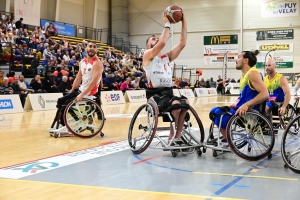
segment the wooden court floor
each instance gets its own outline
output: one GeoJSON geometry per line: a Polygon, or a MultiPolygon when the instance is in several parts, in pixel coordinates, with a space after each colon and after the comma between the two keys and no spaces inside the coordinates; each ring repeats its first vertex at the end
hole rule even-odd
{"type": "MultiPolygon", "coordinates": [[[[142,103],[127,103],[127,104],[103,106],[103,111],[107,117],[103,131],[105,135],[103,139],[99,136],[88,139],[83,139],[75,137],[54,138],[49,136],[46,130],[51,125],[55,112],[54,110],[49,111],[27,112],[15,114],[8,114],[0,115],[0,168],[17,165],[23,163],[77,151],[109,143],[126,140],[129,125],[131,118],[109,117],[124,114],[133,114],[142,103]]],[[[149,199],[224,199],[224,198],[161,192],[132,190],[99,187],[84,185],[65,184],[24,180],[0,178],[0,199],[54,199],[149,199]]],[[[211,109],[216,106],[230,105],[238,97],[222,96],[216,96],[214,97],[206,97],[190,99],[190,103],[195,109],[200,117],[205,128],[208,128],[210,124],[208,114],[211,109]]]]}

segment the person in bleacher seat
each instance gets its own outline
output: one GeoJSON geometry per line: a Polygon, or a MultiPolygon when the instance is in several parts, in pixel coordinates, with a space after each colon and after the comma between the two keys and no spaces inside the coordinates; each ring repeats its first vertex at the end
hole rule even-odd
{"type": "Polygon", "coordinates": [[[68,82],[68,78],[67,76],[64,76],[63,75],[62,80],[58,87],[59,92],[65,93],[69,92],[72,88],[72,87],[69,81],[68,82]]]}
{"type": "Polygon", "coordinates": [[[0,85],[0,94],[13,94],[13,90],[9,84],[8,79],[9,78],[5,77],[4,76],[2,85],[0,85]]]}
{"type": "Polygon", "coordinates": [[[131,83],[131,87],[135,90],[141,90],[140,86],[139,86],[141,78],[140,77],[136,77],[131,83]]]}
{"type": "Polygon", "coordinates": [[[27,87],[27,83],[26,85],[24,77],[25,76],[21,75],[20,74],[18,83],[19,85],[21,90],[25,92],[25,94],[32,93],[34,93],[34,90],[27,87]]]}
{"type": "Polygon", "coordinates": [[[30,85],[36,94],[37,93],[46,93],[46,92],[43,88],[41,78],[40,80],[40,75],[36,75],[32,80],[30,84],[30,85]]]}
{"type": "Polygon", "coordinates": [[[21,89],[18,83],[19,81],[19,79],[16,75],[14,78],[13,84],[12,82],[11,86],[13,90],[13,94],[17,94],[19,95],[22,106],[23,108],[25,104],[26,95],[24,91],[22,90],[21,89]]]}
{"type": "Polygon", "coordinates": [[[43,80],[42,81],[42,85],[44,90],[46,90],[46,92],[51,93],[55,93],[59,92],[58,89],[53,80],[53,78],[50,71],[47,71],[45,76],[43,80]]]}
{"type": "Polygon", "coordinates": [[[127,78],[126,81],[125,81],[121,84],[120,89],[122,92],[126,92],[126,90],[132,90],[131,85],[130,87],[131,82],[131,78],[127,78]]]}
{"type": "Polygon", "coordinates": [[[2,70],[0,70],[0,87],[3,83],[4,75],[4,71],[2,70]]]}
{"type": "Polygon", "coordinates": [[[112,72],[110,71],[108,71],[107,75],[103,80],[104,87],[105,86],[109,87],[109,90],[117,90],[119,89],[119,85],[118,84],[112,76],[112,72]]]}

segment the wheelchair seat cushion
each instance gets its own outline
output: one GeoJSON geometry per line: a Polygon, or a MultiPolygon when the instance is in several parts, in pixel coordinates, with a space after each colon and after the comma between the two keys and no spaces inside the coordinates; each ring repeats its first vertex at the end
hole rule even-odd
{"type": "Polygon", "coordinates": [[[186,99],[186,97],[182,96],[181,97],[165,95],[162,96],[154,95],[153,98],[156,103],[157,103],[159,110],[160,114],[162,112],[175,110],[175,109],[180,109],[181,107],[182,106],[178,105],[178,108],[176,106],[172,105],[172,102],[176,100],[181,101],[182,99],[186,99]],[[170,109],[170,107],[173,108],[173,109],[170,109]]]}
{"type": "Polygon", "coordinates": [[[219,128],[226,129],[227,124],[231,116],[235,114],[236,111],[233,109],[228,108],[230,107],[216,107],[212,109],[209,114],[210,119],[215,123],[219,128]],[[222,120],[221,127],[218,126],[220,126],[221,116],[223,116],[222,120]],[[232,115],[231,115],[227,113],[231,113],[232,115]]]}

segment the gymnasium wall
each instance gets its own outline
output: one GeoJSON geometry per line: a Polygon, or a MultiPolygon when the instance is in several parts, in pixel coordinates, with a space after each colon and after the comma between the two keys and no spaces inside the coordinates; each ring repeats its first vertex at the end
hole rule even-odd
{"type": "Polygon", "coordinates": [[[244,49],[256,49],[256,44],[264,45],[269,44],[271,45],[275,43],[278,44],[286,44],[293,43],[293,52],[279,52],[275,51],[273,56],[293,56],[294,67],[290,68],[278,69],[279,72],[286,73],[295,73],[300,72],[300,16],[291,17],[265,18],[261,18],[260,0],[244,0],[243,13],[244,17],[243,24],[243,41],[244,49]],[[261,30],[273,30],[294,29],[294,40],[284,40],[262,41],[256,41],[256,31],[261,30]],[[291,23],[291,26],[288,24],[291,23]]]}

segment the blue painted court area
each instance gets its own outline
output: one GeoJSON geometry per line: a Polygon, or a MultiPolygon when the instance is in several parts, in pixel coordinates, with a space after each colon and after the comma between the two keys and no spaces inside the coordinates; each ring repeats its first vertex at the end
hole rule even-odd
{"type": "MultiPolygon", "coordinates": [[[[283,167],[284,164],[278,149],[274,149],[272,159],[267,158],[259,161],[253,162],[244,160],[231,153],[222,154],[215,158],[212,155],[212,151],[208,149],[206,153],[199,157],[196,153],[187,155],[179,154],[176,158],[172,157],[170,152],[152,149],[147,149],[144,153],[137,155],[133,154],[128,146],[127,141],[122,141],[93,148],[66,154],[9,167],[0,170],[0,177],[27,180],[103,187],[148,191],[165,192],[187,194],[235,198],[258,199],[284,199],[288,193],[283,192],[283,187],[293,189],[293,193],[289,194],[289,199],[297,199],[300,195],[300,191],[294,188],[298,185],[300,176],[283,167]]],[[[280,141],[278,137],[276,142],[280,141]]]]}

